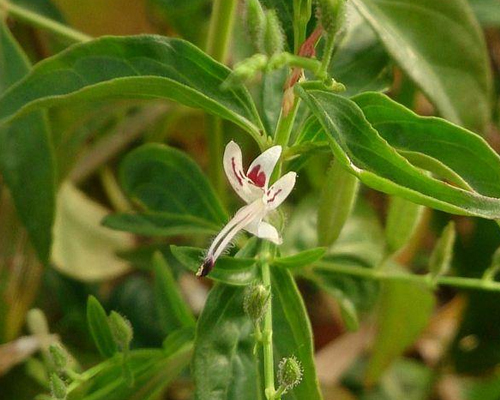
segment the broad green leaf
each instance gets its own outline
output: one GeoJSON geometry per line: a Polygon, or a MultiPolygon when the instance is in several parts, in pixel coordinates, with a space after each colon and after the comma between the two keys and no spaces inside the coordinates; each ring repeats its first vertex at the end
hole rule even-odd
{"type": "Polygon", "coordinates": [[[155,279],[155,300],[159,316],[160,322],[164,331],[169,332],[176,329],[191,326],[195,324],[195,320],[191,312],[181,294],[168,264],[160,252],[156,252],[153,256],[153,267],[155,279]]]}
{"type": "Polygon", "coordinates": [[[469,0],[469,4],[470,4],[477,18],[483,27],[487,28],[498,27],[500,26],[500,3],[496,0],[469,0]]]}
{"type": "Polygon", "coordinates": [[[87,321],[88,327],[97,348],[102,356],[108,358],[113,356],[117,351],[117,346],[114,340],[109,326],[106,312],[99,302],[94,296],[89,296],[87,303],[87,321]]]}
{"type": "MultiPolygon", "coordinates": [[[[247,285],[252,283],[259,277],[255,259],[249,258],[245,258],[227,257],[223,256],[218,259],[213,271],[208,276],[208,278],[228,284],[233,285],[247,285]]],[[[171,248],[172,253],[183,266],[194,273],[197,271],[201,264],[206,251],[204,249],[200,249],[189,247],[181,247],[172,245],[171,248]]]]}
{"type": "Polygon", "coordinates": [[[123,274],[129,270],[129,265],[114,254],[118,251],[124,251],[133,247],[134,243],[133,237],[126,233],[113,231],[101,226],[101,221],[108,212],[103,206],[87,197],[70,183],[64,183],[58,194],[56,216],[54,227],[54,241],[52,255],[53,266],[59,271],[75,279],[83,281],[99,281],[111,279],[123,274]]]}
{"type": "MultiPolygon", "coordinates": [[[[0,126],[0,170],[6,185],[10,189],[20,219],[25,226],[40,260],[44,263],[48,263],[50,255],[55,204],[55,168],[49,134],[49,129],[45,114],[39,111],[22,117],[8,125],[0,126]]],[[[29,73],[31,67],[26,56],[6,27],[5,20],[0,20],[0,95],[4,94],[9,88],[29,73]]]]}
{"type": "Polygon", "coordinates": [[[366,374],[365,383],[370,386],[377,382],[390,365],[403,354],[407,347],[414,342],[426,326],[432,314],[435,303],[435,297],[429,289],[411,283],[394,281],[384,283],[381,295],[381,301],[378,318],[378,328],[366,374]]]}
{"type": "Polygon", "coordinates": [[[423,91],[436,106],[444,117],[456,123],[481,132],[485,130],[490,118],[491,75],[488,56],[483,35],[466,0],[443,1],[425,0],[352,0],[355,6],[377,33],[391,55],[406,73],[423,91]]]}
{"type": "Polygon", "coordinates": [[[330,74],[338,81],[346,86],[346,91],[342,93],[345,96],[350,96],[367,91],[382,91],[389,88],[392,80],[390,66],[390,58],[385,49],[373,30],[364,20],[352,5],[352,3],[348,2],[348,10],[346,26],[346,32],[333,56],[330,68],[330,74]]]}
{"type": "Polygon", "coordinates": [[[208,181],[197,164],[184,153],[173,148],[157,144],[147,144],[136,149],[127,155],[121,165],[120,172],[120,178],[122,186],[127,195],[142,208],[146,210],[148,214],[136,216],[120,215],[107,219],[106,224],[110,226],[142,234],[167,235],[177,235],[190,233],[211,232],[217,231],[227,219],[227,215],[220,203],[208,181]]]}
{"type": "Polygon", "coordinates": [[[254,330],[252,322],[243,309],[244,288],[225,285],[218,282],[210,292],[203,311],[198,321],[192,367],[192,373],[195,385],[195,400],[256,400],[263,399],[264,390],[260,380],[259,365],[253,351],[255,340],[252,335],[254,330]]]}
{"type": "Polygon", "coordinates": [[[474,190],[487,196],[500,197],[500,157],[488,144],[485,140],[473,133],[441,119],[430,117],[421,117],[380,93],[367,93],[357,96],[353,99],[362,110],[365,116],[370,123],[387,142],[411,162],[420,167],[426,169],[440,177],[450,181],[456,185],[465,189],[474,190]]]}
{"type": "Polygon", "coordinates": [[[345,223],[351,212],[355,202],[359,185],[358,179],[348,171],[335,159],[327,174],[324,182],[318,209],[318,217],[317,221],[318,239],[319,244],[323,246],[331,246],[338,238],[345,223]]]}
{"type": "Polygon", "coordinates": [[[91,379],[84,395],[76,391],[68,396],[68,400],[156,400],[158,396],[189,364],[192,352],[192,341],[188,337],[172,352],[156,349],[141,349],[131,351],[128,363],[134,378],[134,387],[130,388],[122,375],[123,366],[118,361],[91,379]]]}
{"type": "MultiPolygon", "coordinates": [[[[490,197],[497,182],[488,182],[484,177],[479,181],[468,182],[472,185],[480,183],[482,189],[489,187],[489,190],[478,192],[468,191],[450,185],[437,179],[428,176],[418,168],[411,164],[382,138],[365,117],[362,110],[352,101],[332,93],[316,90],[305,90],[299,87],[299,93],[321,123],[323,128],[329,135],[332,150],[339,161],[365,184],[377,190],[402,197],[414,202],[454,214],[477,216],[492,219],[500,219],[500,198],[490,197]]],[[[494,159],[494,153],[477,135],[464,131],[471,144],[480,149],[479,155],[488,160],[494,159]]],[[[466,156],[471,163],[471,159],[467,148],[458,153],[462,156],[456,163],[462,163],[466,156]]],[[[500,169],[493,172],[487,170],[488,174],[498,175],[500,169]]],[[[450,123],[449,127],[456,131],[461,130],[450,123]]],[[[494,167],[498,165],[498,156],[494,162],[494,167]]],[[[442,122],[436,120],[439,126],[444,126],[442,122]]],[[[474,163],[483,161],[478,158],[474,163]]]]}
{"type": "Polygon", "coordinates": [[[271,268],[272,290],[273,337],[275,363],[279,363],[282,358],[294,355],[301,362],[304,372],[303,378],[299,385],[282,398],[285,400],[318,400],[322,399],[316,374],[313,353],[314,353],[311,328],[308,316],[301,296],[290,272],[279,267],[271,268]]]}
{"type": "Polygon", "coordinates": [[[281,267],[291,269],[299,269],[307,266],[312,264],[320,259],[324,256],[326,252],[326,248],[321,247],[302,251],[296,254],[290,256],[282,257],[278,257],[273,259],[272,264],[281,267]]]}
{"type": "Polygon", "coordinates": [[[388,212],[385,229],[385,234],[387,249],[388,253],[392,255],[403,248],[410,240],[413,236],[423,214],[424,208],[419,205],[399,197],[391,197],[388,212]]]}
{"type": "Polygon", "coordinates": [[[221,92],[220,87],[231,71],[212,59],[190,43],[179,39],[148,35],[124,37],[105,37],[74,46],[38,64],[31,73],[0,98],[0,124],[30,110],[73,102],[90,101],[115,98],[169,99],[191,107],[201,108],[210,113],[233,122],[252,134],[256,139],[260,140],[262,126],[253,102],[248,92],[242,87],[221,92]]]}

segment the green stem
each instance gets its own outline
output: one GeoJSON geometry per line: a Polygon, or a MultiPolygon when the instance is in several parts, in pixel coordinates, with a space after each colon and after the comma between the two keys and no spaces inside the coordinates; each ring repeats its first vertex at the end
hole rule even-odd
{"type": "Polygon", "coordinates": [[[322,64],[321,62],[321,67],[318,73],[318,77],[322,78],[326,78],[328,75],[327,71],[332,57],[335,44],[335,35],[329,34],[326,37],[326,41],[323,53],[322,64]]]}
{"type": "Polygon", "coordinates": [[[92,37],[69,27],[21,7],[4,0],[0,0],[0,9],[2,9],[9,15],[16,19],[18,19],[36,27],[49,31],[59,36],[75,42],[84,42],[92,40],[92,37]]]}
{"type": "Polygon", "coordinates": [[[281,145],[284,151],[287,149],[290,138],[291,133],[296,116],[300,101],[296,97],[293,107],[287,115],[283,115],[283,109],[279,117],[274,139],[274,144],[281,145]]]}
{"type": "Polygon", "coordinates": [[[359,277],[367,279],[382,281],[397,281],[410,282],[423,285],[432,289],[436,286],[447,286],[464,289],[471,289],[500,292],[500,282],[472,278],[443,276],[439,277],[432,277],[429,275],[418,275],[384,269],[376,269],[319,262],[314,266],[321,270],[359,277]]]}
{"type": "MultiPolygon", "coordinates": [[[[208,54],[218,61],[224,63],[227,56],[230,38],[234,23],[237,0],[215,0],[213,6],[207,41],[206,50],[208,54]]],[[[219,117],[207,116],[207,127],[209,134],[208,139],[210,178],[218,194],[223,198],[225,189],[224,182],[224,174],[222,166],[223,150],[223,131],[222,122],[219,117]]]]}
{"type": "MultiPolygon", "coordinates": [[[[264,365],[265,387],[265,394],[267,399],[274,399],[275,392],[274,375],[274,367],[273,344],[272,338],[273,334],[272,319],[272,302],[271,302],[264,317],[262,338],[264,365]]],[[[266,258],[266,251],[269,246],[265,241],[263,244],[263,252],[264,260],[261,266],[263,285],[267,287],[271,290],[271,279],[269,263],[266,258]]]]}

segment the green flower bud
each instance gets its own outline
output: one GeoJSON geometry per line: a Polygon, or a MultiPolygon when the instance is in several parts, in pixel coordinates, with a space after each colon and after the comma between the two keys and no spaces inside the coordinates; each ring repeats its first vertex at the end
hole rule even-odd
{"type": "Polygon", "coordinates": [[[290,356],[292,357],[285,358],[280,361],[278,369],[278,380],[281,387],[288,391],[292,389],[298,385],[301,381],[303,373],[302,367],[300,363],[295,356],[290,356]]]}
{"type": "Polygon", "coordinates": [[[67,364],[68,360],[68,355],[65,349],[63,349],[60,345],[55,343],[49,346],[49,350],[52,360],[54,364],[58,370],[64,370],[67,364]]]}
{"type": "Polygon", "coordinates": [[[247,288],[246,291],[243,304],[244,310],[249,316],[255,324],[259,323],[266,312],[268,307],[271,294],[268,288],[261,284],[252,285],[247,288]]]}
{"type": "Polygon", "coordinates": [[[284,47],[284,34],[278,16],[274,10],[268,10],[265,15],[266,17],[266,21],[263,39],[263,44],[265,53],[270,56],[282,52],[284,47]]]}
{"type": "Polygon", "coordinates": [[[246,5],[245,22],[249,36],[251,41],[254,45],[257,51],[263,52],[263,41],[264,31],[266,23],[266,17],[263,9],[259,0],[247,0],[246,5]]]}
{"type": "Polygon", "coordinates": [[[317,0],[317,10],[318,14],[317,17],[321,24],[324,30],[330,35],[335,35],[339,31],[343,24],[345,17],[346,12],[345,8],[346,0],[317,0]]]}
{"type": "Polygon", "coordinates": [[[453,248],[456,236],[455,225],[452,220],[445,228],[442,233],[431,255],[429,262],[429,267],[431,275],[435,277],[446,274],[450,267],[453,255],[453,248]]]}
{"type": "Polygon", "coordinates": [[[122,351],[128,349],[133,337],[133,329],[131,323],[124,317],[118,313],[112,310],[108,318],[109,323],[112,334],[115,341],[122,351]]]}
{"type": "Polygon", "coordinates": [[[54,399],[61,400],[65,400],[67,395],[67,388],[65,383],[57,374],[53,373],[51,376],[50,380],[50,384],[51,394],[54,399]]]}

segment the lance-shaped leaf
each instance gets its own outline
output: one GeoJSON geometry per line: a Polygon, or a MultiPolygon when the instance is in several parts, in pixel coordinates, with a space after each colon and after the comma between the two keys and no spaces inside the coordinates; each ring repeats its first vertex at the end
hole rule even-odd
{"type": "Polygon", "coordinates": [[[214,60],[190,43],[179,39],[148,35],[124,37],[105,37],[74,46],[37,64],[30,74],[11,89],[0,100],[0,122],[4,122],[23,112],[73,101],[118,98],[170,99],[188,106],[199,108],[233,122],[252,134],[258,140],[261,136],[262,125],[253,102],[248,92],[242,86],[221,92],[220,86],[229,75],[230,70],[214,60]]]}
{"type": "Polygon", "coordinates": [[[475,130],[484,131],[490,118],[491,73],[489,67],[489,61],[483,35],[466,0],[441,1],[429,0],[352,0],[356,7],[377,33],[391,55],[437,107],[442,115],[454,122],[475,130]]]}
{"type": "Polygon", "coordinates": [[[195,395],[195,400],[229,400],[233,399],[246,400],[258,400],[263,399],[263,386],[261,385],[257,359],[253,352],[255,341],[253,334],[253,323],[245,313],[243,308],[244,288],[226,285],[219,283],[211,291],[197,325],[197,330],[192,368],[196,390],[195,395]]]}
{"type": "MultiPolygon", "coordinates": [[[[338,160],[364,183],[373,188],[390,194],[397,195],[417,203],[455,214],[479,216],[484,218],[495,219],[500,218],[500,192],[493,197],[492,187],[498,186],[498,181],[488,184],[486,177],[480,178],[481,188],[489,186],[489,190],[475,191],[465,190],[428,176],[421,170],[414,166],[383,138],[379,134],[368,121],[357,104],[350,100],[328,92],[313,89],[305,90],[299,86],[297,90],[321,124],[323,129],[329,134],[331,148],[338,160]]],[[[496,154],[476,135],[440,120],[431,120],[440,127],[448,126],[448,134],[464,131],[469,143],[479,149],[471,161],[469,148],[459,148],[454,151],[463,163],[466,158],[470,164],[479,163],[481,157],[491,161],[496,154]]],[[[496,171],[487,174],[500,174],[500,162],[497,156],[493,161],[496,171]]],[[[453,139],[448,135],[449,142],[453,144],[453,139]]],[[[468,185],[477,184],[475,180],[468,185]]],[[[458,175],[465,180],[466,176],[458,175]]],[[[406,135],[406,140],[411,141],[406,135]]]]}
{"type": "MultiPolygon", "coordinates": [[[[259,272],[256,265],[256,260],[251,258],[231,257],[222,256],[217,261],[216,266],[213,270],[207,277],[211,279],[232,285],[247,285],[253,283],[258,277],[259,272]]],[[[186,268],[194,273],[198,270],[204,258],[206,252],[204,249],[200,249],[189,247],[181,247],[172,245],[171,250],[174,257],[186,268]]]]}
{"type": "Polygon", "coordinates": [[[120,168],[120,178],[122,186],[128,196],[146,212],[138,215],[122,214],[110,216],[103,221],[105,225],[112,228],[129,231],[146,235],[179,235],[191,233],[211,233],[217,231],[227,219],[227,215],[208,181],[196,163],[181,151],[163,145],[153,144],[147,144],[136,149],[127,155],[120,168]]]}
{"type": "Polygon", "coordinates": [[[436,277],[447,273],[450,268],[453,255],[453,248],[456,236],[455,225],[452,220],[444,229],[432,252],[429,262],[429,270],[432,276],[436,277]]]}
{"type": "MultiPolygon", "coordinates": [[[[41,261],[47,263],[49,259],[52,236],[52,226],[54,218],[55,200],[55,169],[49,136],[47,120],[43,112],[38,111],[22,117],[14,122],[4,126],[0,126],[0,170],[6,184],[10,190],[20,219],[26,227],[33,245],[36,250],[41,261]]],[[[4,21],[0,19],[0,95],[30,72],[31,67],[26,56],[8,30],[4,21]]]]}
{"type": "Polygon", "coordinates": [[[301,362],[303,369],[303,378],[299,385],[287,394],[286,399],[305,400],[318,400],[322,399],[316,374],[313,353],[314,353],[311,328],[304,304],[301,296],[290,272],[280,267],[275,267],[271,269],[272,287],[273,333],[275,363],[286,357],[294,356],[301,362]]]}
{"type": "Polygon", "coordinates": [[[117,346],[114,340],[109,326],[107,314],[102,306],[94,296],[89,296],[87,303],[87,322],[89,330],[96,345],[101,355],[105,357],[112,357],[117,351],[117,346]]]}

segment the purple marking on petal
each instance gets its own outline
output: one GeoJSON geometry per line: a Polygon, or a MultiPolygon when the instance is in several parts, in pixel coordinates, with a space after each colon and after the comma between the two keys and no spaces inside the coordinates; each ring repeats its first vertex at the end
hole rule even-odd
{"type": "Polygon", "coordinates": [[[196,273],[196,275],[199,279],[206,276],[211,272],[215,265],[215,261],[212,256],[210,256],[205,259],[200,267],[196,273]]]}
{"type": "Polygon", "coordinates": [[[238,173],[237,169],[236,171],[235,158],[233,157],[231,158],[232,168],[233,172],[236,178],[237,179],[240,186],[244,186],[243,185],[242,179],[238,173]]]}
{"type": "Polygon", "coordinates": [[[247,175],[252,181],[255,185],[262,188],[265,184],[266,180],[266,175],[264,171],[260,171],[261,167],[261,165],[256,165],[247,175]]]}
{"type": "Polygon", "coordinates": [[[276,198],[281,191],[282,193],[282,191],[280,188],[279,190],[275,192],[272,198],[267,201],[267,203],[272,203],[276,198]]]}

